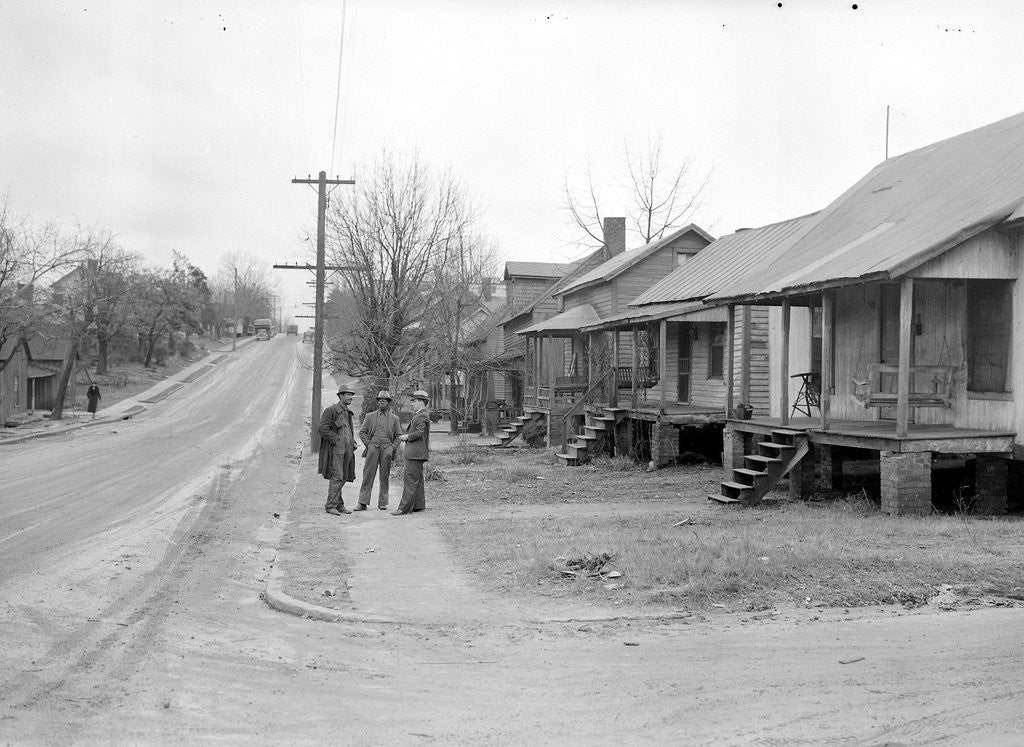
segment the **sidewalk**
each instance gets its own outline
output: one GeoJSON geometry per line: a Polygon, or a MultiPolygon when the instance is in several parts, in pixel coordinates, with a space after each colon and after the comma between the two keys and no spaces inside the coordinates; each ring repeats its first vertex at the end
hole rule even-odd
{"type": "MultiPolygon", "coordinates": [[[[476,591],[468,574],[454,563],[432,517],[428,484],[427,511],[404,516],[391,515],[401,499],[402,479],[399,469],[391,472],[388,511],[377,509],[378,486],[375,482],[369,509],[338,517],[327,514],[324,509],[329,482],[316,473],[317,455],[303,454],[276,559],[268,581],[265,598],[270,607],[309,618],[330,621],[440,625],[463,624],[502,624],[515,614],[511,602],[476,591]]],[[[346,508],[353,509],[357,504],[362,468],[361,447],[356,450],[356,482],[345,485],[343,497],[346,508]]],[[[431,432],[431,451],[445,450],[454,443],[450,435],[431,432]]]]}
{"type": "MultiPolygon", "coordinates": [[[[210,350],[208,355],[184,368],[140,393],[98,410],[94,419],[87,413],[66,414],[61,420],[50,420],[46,417],[31,421],[15,428],[0,428],[0,446],[19,444],[37,438],[59,435],[96,425],[129,419],[145,411],[146,405],[155,403],[195,380],[222,361],[232,352],[229,341],[222,348],[210,350]]],[[[256,338],[242,338],[236,342],[236,351],[253,342],[256,338]]]]}
{"type": "MultiPolygon", "coordinates": [[[[368,510],[340,516],[328,515],[324,509],[329,482],[316,473],[318,456],[304,452],[298,467],[291,501],[264,597],[269,607],[303,617],[330,622],[343,622],[435,626],[494,626],[682,618],[687,614],[636,612],[583,601],[519,599],[485,591],[477,587],[470,571],[460,566],[433,518],[440,509],[431,505],[431,484],[427,484],[427,510],[406,516],[393,516],[389,513],[398,505],[402,490],[401,470],[392,470],[388,511],[377,510],[377,484],[368,510]]],[[[361,448],[356,448],[356,482],[345,485],[343,496],[346,508],[356,507],[362,468],[361,448]]],[[[431,430],[431,452],[437,456],[456,445],[458,437],[431,430]]],[[[331,402],[325,389],[324,403],[331,402]]]]}

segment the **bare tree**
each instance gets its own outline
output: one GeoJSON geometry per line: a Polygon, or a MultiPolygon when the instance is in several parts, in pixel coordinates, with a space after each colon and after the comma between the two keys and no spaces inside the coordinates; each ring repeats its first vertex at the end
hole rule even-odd
{"type": "MultiPolygon", "coordinates": [[[[64,235],[53,222],[39,227],[33,226],[26,216],[13,213],[6,194],[0,196],[0,349],[11,338],[26,334],[47,312],[48,308],[36,291],[35,285],[52,274],[75,265],[83,257],[84,246],[78,237],[64,235]]],[[[6,364],[0,361],[0,371],[6,364]]]]}
{"type": "MultiPolygon", "coordinates": [[[[692,179],[692,157],[684,158],[677,166],[666,167],[661,136],[648,142],[646,150],[640,153],[631,150],[627,142],[623,144],[624,164],[629,180],[619,184],[628,192],[632,207],[628,212],[628,222],[637,233],[644,244],[660,239],[668,231],[686,225],[701,206],[700,199],[710,179],[710,173],[701,178],[692,179]]],[[[580,243],[600,246],[603,242],[601,202],[591,165],[588,160],[585,187],[577,192],[571,185],[567,176],[564,181],[563,206],[575,228],[581,232],[580,243]]]]}
{"type": "Polygon", "coordinates": [[[493,241],[481,234],[458,235],[453,242],[445,246],[431,274],[431,290],[423,318],[435,355],[435,374],[448,377],[451,383],[452,401],[450,416],[451,434],[459,433],[459,423],[467,404],[460,382],[463,374],[468,377],[462,352],[464,328],[467,312],[475,307],[481,309],[481,300],[496,263],[496,249],[493,241]]]}
{"type": "Polygon", "coordinates": [[[402,158],[385,151],[366,176],[356,179],[357,186],[331,202],[327,217],[329,254],[334,264],[357,266],[361,271],[343,273],[340,281],[352,299],[354,335],[330,341],[330,358],[334,366],[373,380],[369,386],[393,385],[406,371],[426,342],[420,318],[428,304],[429,282],[438,262],[444,259],[472,224],[474,213],[459,186],[449,173],[437,174],[421,162],[418,155],[402,158]]]}
{"type": "Polygon", "coordinates": [[[86,331],[95,332],[97,344],[96,374],[101,375],[107,374],[110,342],[124,326],[128,318],[128,309],[132,287],[130,278],[137,273],[141,256],[123,249],[114,242],[111,234],[94,243],[87,250],[83,274],[83,296],[81,304],[86,331]]]}
{"type": "Polygon", "coordinates": [[[223,311],[235,317],[250,322],[254,319],[270,317],[272,288],[268,278],[269,265],[251,254],[239,251],[225,254],[221,260],[214,295],[218,291],[225,292],[232,300],[223,311]]]}
{"type": "Polygon", "coordinates": [[[77,233],[70,241],[70,245],[76,248],[75,255],[80,263],[74,280],[68,284],[62,292],[61,303],[54,309],[65,320],[67,343],[53,408],[50,415],[53,420],[62,419],[64,402],[70,383],[82,338],[86,333],[88,325],[96,321],[101,286],[96,279],[96,260],[90,261],[90,257],[109,257],[115,254],[114,238],[111,232],[98,228],[85,229],[79,228],[77,233]]]}

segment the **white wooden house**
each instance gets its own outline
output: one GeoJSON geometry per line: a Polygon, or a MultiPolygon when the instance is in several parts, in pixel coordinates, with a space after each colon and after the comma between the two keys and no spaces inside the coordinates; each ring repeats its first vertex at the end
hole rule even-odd
{"type": "Polygon", "coordinates": [[[1008,485],[1018,479],[1024,452],[1024,296],[1017,281],[1024,269],[1024,113],[884,161],[824,209],[809,218],[782,246],[705,300],[712,304],[773,306],[780,322],[778,366],[773,369],[773,391],[778,398],[768,417],[729,421],[726,432],[727,464],[734,472],[723,484],[723,498],[752,502],[758,500],[766,484],[790,470],[791,489],[796,496],[840,483],[843,460],[857,453],[877,458],[882,511],[894,514],[931,512],[933,463],[953,456],[966,461],[977,510],[994,514],[1006,511],[1008,485]],[[819,395],[811,417],[794,412],[791,380],[790,347],[806,345],[807,332],[799,339],[793,334],[795,309],[818,321],[812,369],[819,395]],[[763,479],[754,472],[778,473],[763,479]]]}

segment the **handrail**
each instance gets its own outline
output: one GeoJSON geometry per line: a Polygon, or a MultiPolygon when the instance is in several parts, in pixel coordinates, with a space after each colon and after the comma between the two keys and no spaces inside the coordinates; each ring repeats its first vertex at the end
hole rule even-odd
{"type": "Polygon", "coordinates": [[[583,405],[593,401],[593,394],[610,378],[615,378],[616,372],[614,367],[610,367],[578,400],[574,402],[562,417],[561,422],[561,431],[563,436],[562,453],[567,453],[568,437],[566,427],[569,420],[583,405]]]}

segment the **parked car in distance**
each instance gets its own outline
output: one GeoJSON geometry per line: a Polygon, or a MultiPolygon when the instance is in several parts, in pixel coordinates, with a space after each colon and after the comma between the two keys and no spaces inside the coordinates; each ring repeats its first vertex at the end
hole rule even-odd
{"type": "Polygon", "coordinates": [[[302,338],[302,343],[312,343],[314,340],[314,331],[304,331],[302,338]]]}
{"type": "Polygon", "coordinates": [[[286,327],[286,335],[298,335],[298,324],[287,324],[286,327]]]}

